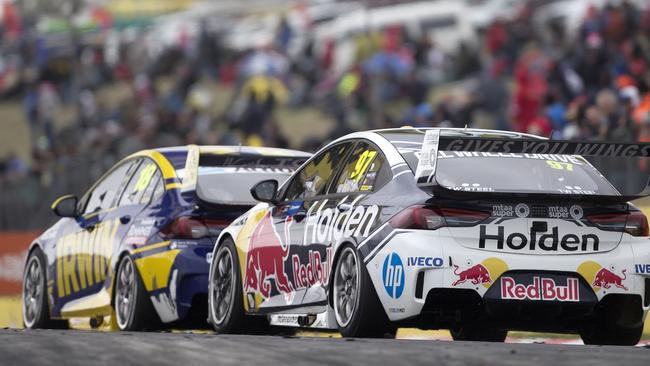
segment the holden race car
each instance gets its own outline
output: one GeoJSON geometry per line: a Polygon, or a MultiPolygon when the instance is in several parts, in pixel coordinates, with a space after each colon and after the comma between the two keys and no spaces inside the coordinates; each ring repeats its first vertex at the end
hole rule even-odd
{"type": "Polygon", "coordinates": [[[400,326],[450,330],[454,340],[504,341],[509,330],[549,331],[581,334],[585,343],[610,344],[636,344],[650,303],[650,246],[646,216],[628,201],[646,195],[622,196],[584,156],[647,157],[650,145],[557,141],[520,133],[467,129],[421,129],[405,128],[353,133],[326,145],[295,172],[282,186],[272,179],[259,182],[250,193],[261,202],[222,231],[214,249],[209,278],[209,320],[218,332],[245,332],[272,325],[338,330],[344,337],[392,337],[400,326]]]}
{"type": "Polygon", "coordinates": [[[291,150],[266,148],[190,145],[141,151],[122,160],[100,178],[81,199],[71,195],[64,196],[53,202],[52,209],[61,219],[34,241],[29,249],[23,280],[23,321],[26,328],[68,327],[67,319],[73,317],[89,317],[94,327],[102,324],[105,316],[111,315],[111,327],[122,330],[156,329],[168,323],[183,324],[206,320],[209,263],[215,241],[222,229],[256,203],[250,194],[250,188],[261,179],[285,179],[311,155],[291,150]]]}

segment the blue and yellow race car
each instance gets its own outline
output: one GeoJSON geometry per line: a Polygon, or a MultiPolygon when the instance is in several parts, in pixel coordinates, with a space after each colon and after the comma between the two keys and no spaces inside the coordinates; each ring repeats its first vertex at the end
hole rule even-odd
{"type": "Polygon", "coordinates": [[[306,153],[287,149],[190,145],[186,146],[140,151],[120,161],[100,179],[81,198],[71,195],[62,196],[52,204],[52,211],[62,218],[31,244],[25,267],[23,285],[23,321],[26,328],[68,327],[67,319],[73,317],[90,317],[92,325],[98,325],[110,314],[112,326],[121,330],[138,330],[155,329],[164,324],[177,324],[194,319],[206,320],[209,263],[215,241],[223,228],[255,204],[249,188],[263,179],[284,180],[310,156],[306,153]]]}

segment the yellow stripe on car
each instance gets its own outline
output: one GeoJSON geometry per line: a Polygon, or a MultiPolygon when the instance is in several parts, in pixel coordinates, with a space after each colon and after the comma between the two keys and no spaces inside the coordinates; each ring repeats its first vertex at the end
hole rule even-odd
{"type": "Polygon", "coordinates": [[[177,178],[176,172],[172,165],[166,157],[161,153],[155,150],[142,150],[144,151],[137,152],[122,160],[130,159],[136,157],[147,157],[153,160],[157,164],[161,171],[163,179],[168,179],[177,178]]]}
{"type": "Polygon", "coordinates": [[[181,250],[177,249],[163,252],[137,259],[135,261],[145,287],[147,291],[151,291],[168,287],[168,281],[170,272],[176,257],[180,252],[181,250]]]}
{"type": "Polygon", "coordinates": [[[169,241],[166,241],[162,242],[140,247],[131,251],[132,254],[140,253],[143,252],[163,247],[167,246],[171,243],[169,241]]]}
{"type": "Polygon", "coordinates": [[[58,198],[52,203],[51,207],[52,211],[62,200],[69,198],[74,197],[74,195],[70,194],[66,195],[64,195],[58,198]]]}

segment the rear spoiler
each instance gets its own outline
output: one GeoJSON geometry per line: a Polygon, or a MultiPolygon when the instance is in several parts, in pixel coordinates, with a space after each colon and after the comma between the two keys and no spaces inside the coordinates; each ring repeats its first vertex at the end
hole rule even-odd
{"type": "Polygon", "coordinates": [[[182,184],[181,192],[195,191],[196,187],[198,178],[198,171],[200,155],[200,148],[196,145],[188,145],[188,149],[182,184]]]}
{"type": "MultiPolygon", "coordinates": [[[[510,138],[463,136],[443,136],[440,129],[431,129],[426,131],[415,175],[416,184],[420,187],[431,187],[435,195],[448,197],[473,199],[482,198],[510,197],[517,195],[549,199],[558,198],[564,199],[577,195],[539,193],[493,192],[479,192],[457,191],[449,189],[439,184],[436,180],[436,171],[438,151],[456,151],[494,153],[573,155],[596,157],[650,157],[650,143],[618,143],[602,142],[555,140],[524,138],[510,138]]],[[[583,195],[579,197],[611,203],[625,202],[644,197],[650,196],[650,187],[648,183],[643,191],[635,195],[626,195],[609,196],[599,195],[589,196],[583,195]]]]}

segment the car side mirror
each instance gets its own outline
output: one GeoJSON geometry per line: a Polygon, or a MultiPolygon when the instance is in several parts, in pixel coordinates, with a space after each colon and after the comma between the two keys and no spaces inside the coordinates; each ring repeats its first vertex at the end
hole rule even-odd
{"type": "Polygon", "coordinates": [[[272,179],[259,182],[252,187],[250,192],[253,198],[258,201],[263,202],[274,204],[278,201],[276,199],[278,187],[278,181],[273,179],[272,179]]]}
{"type": "Polygon", "coordinates": [[[73,195],[65,195],[60,197],[53,202],[51,206],[52,211],[59,217],[77,217],[77,210],[78,198],[73,195]]]}

